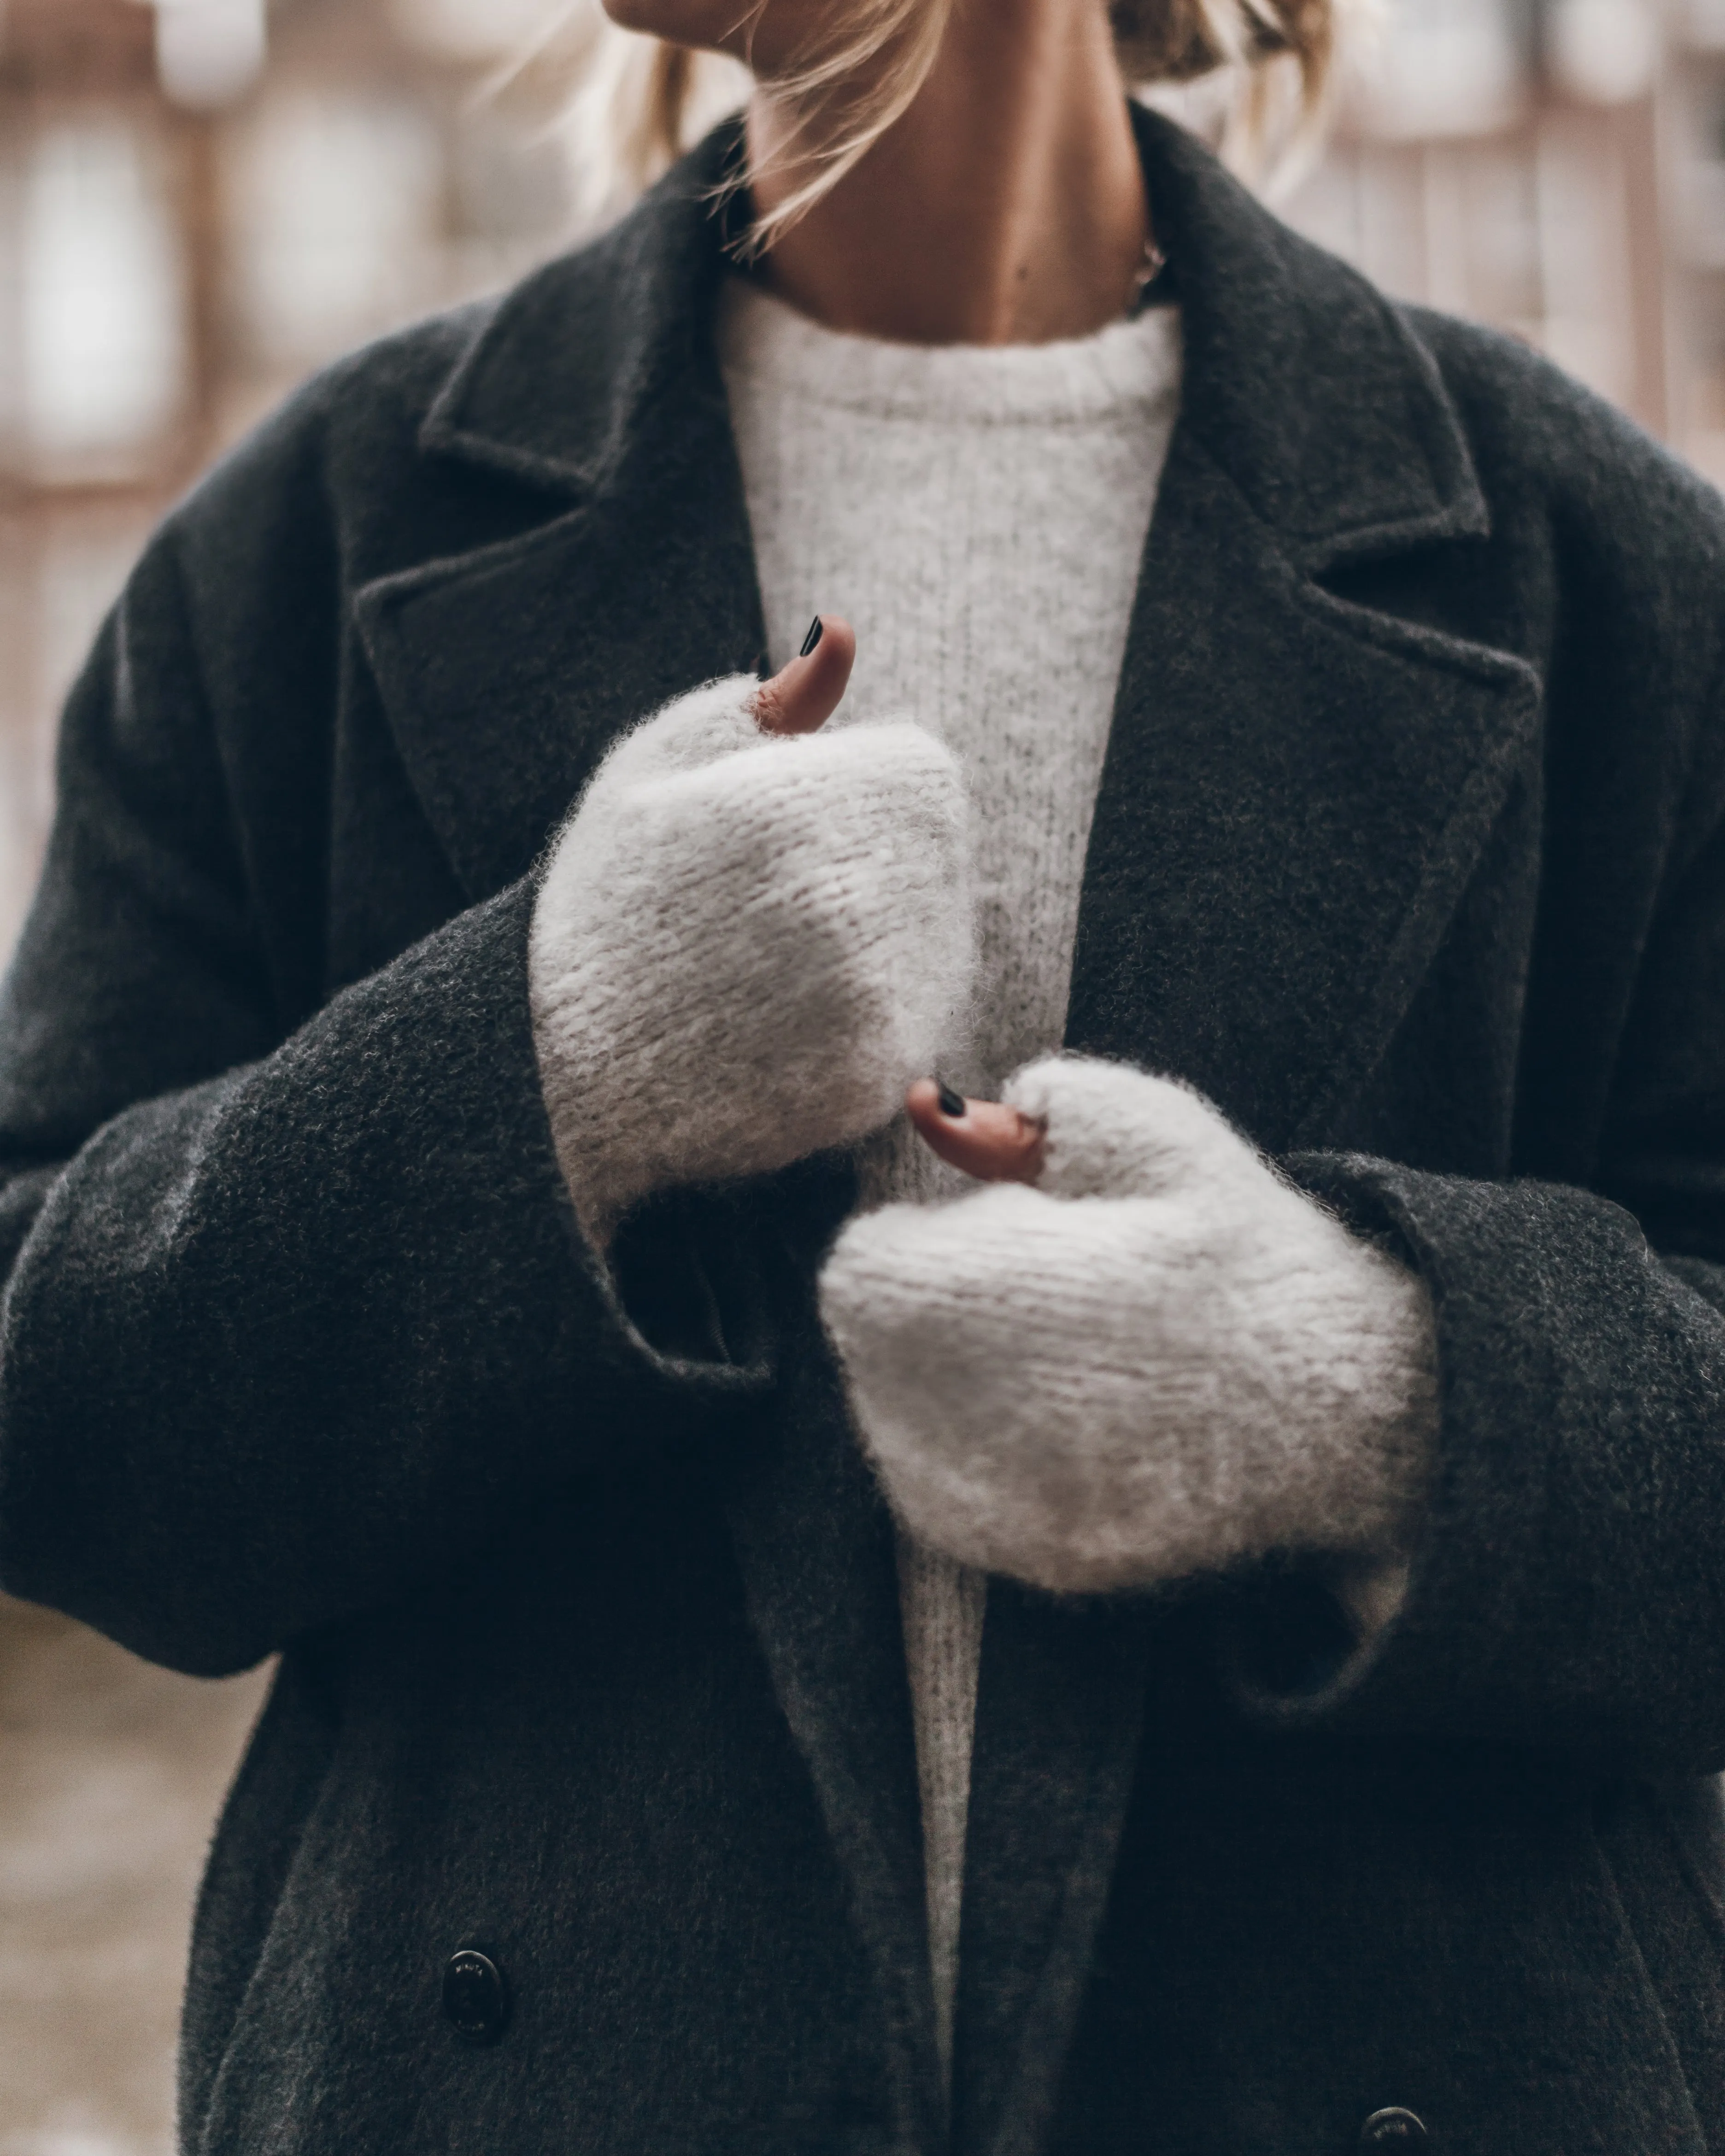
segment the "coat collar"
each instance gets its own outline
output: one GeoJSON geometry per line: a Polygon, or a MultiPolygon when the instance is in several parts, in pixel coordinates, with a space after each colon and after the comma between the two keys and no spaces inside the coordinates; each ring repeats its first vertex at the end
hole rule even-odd
{"type": "Polygon", "coordinates": [[[711,325],[724,265],[724,211],[715,198],[741,140],[730,127],[716,132],[594,245],[533,275],[503,301],[438,395],[419,433],[420,451],[462,485],[474,469],[542,502],[542,516],[516,536],[377,579],[358,592],[355,615],[401,754],[424,808],[470,897],[487,896],[526,872],[617,732],[699,680],[758,666],[765,634],[747,519],[711,325]]]}
{"type": "MultiPolygon", "coordinates": [[[[1374,1064],[1430,952],[1532,715],[1536,685],[1517,660],[1330,598],[1321,580],[1334,567],[1485,536],[1488,512],[1455,406],[1402,314],[1344,265],[1286,229],[1178,126],[1134,108],[1148,189],[1181,298],[1186,358],[1183,402],[1150,534],[1087,870],[1070,1019],[1072,1044],[1183,1071],[1271,1148],[1315,1142],[1374,1064]]],[[[765,639],[747,516],[711,326],[727,238],[721,192],[742,148],[736,123],[717,130],[609,234],[526,281],[498,308],[436,398],[421,431],[424,455],[533,490],[545,512],[523,535],[378,580],[360,592],[357,616],[407,767],[469,895],[485,896],[526,870],[617,731],[696,680],[758,665],[765,639]]]]}
{"type": "Polygon", "coordinates": [[[1435,541],[1486,533],[1488,513],[1465,437],[1435,364],[1398,310],[1343,263],[1300,238],[1273,217],[1189,136],[1161,116],[1140,110],[1137,124],[1157,232],[1176,275],[1186,350],[1182,421],[1189,439],[1206,450],[1291,561],[1314,574],[1343,559],[1363,559],[1435,541]]]}
{"type": "MultiPolygon", "coordinates": [[[[1268,213],[1192,136],[1163,116],[1132,108],[1160,242],[1173,264],[1182,306],[1187,366],[1183,421],[1210,449],[1253,508],[1307,568],[1425,539],[1485,532],[1486,510],[1459,424],[1432,362],[1394,308],[1342,263],[1302,241],[1268,213]]],[[[731,210],[724,190],[742,152],[738,126],[726,122],[593,246],[531,277],[502,304],[433,406],[420,439],[429,454],[465,459],[574,499],[591,499],[626,480],[631,452],[651,425],[688,424],[683,398],[723,406],[707,319],[724,271],[731,210]]]]}
{"type": "MultiPolygon", "coordinates": [[[[1177,273],[1187,354],[1183,398],[1149,536],[1086,866],[1067,1036],[1072,1044],[1186,1075],[1270,1149],[1324,1142],[1380,1056],[1435,952],[1533,731],[1538,685],[1520,660],[1334,597],[1320,581],[1336,565],[1481,538],[1489,520],[1459,420],[1430,359],[1399,313],[1348,269],[1283,228],[1178,127],[1147,112],[1136,118],[1158,235],[1177,273]]],[[[523,874],[619,730],[698,680],[757,664],[764,637],[746,506],[711,327],[725,236],[713,198],[738,151],[736,128],[721,130],[598,244],[534,277],[502,305],[444,388],[422,430],[426,457],[535,491],[544,515],[521,536],[378,580],[359,593],[357,618],[405,766],[459,876],[475,901],[523,874]]],[[[960,1992],[955,2133],[960,2156],[1034,2156],[1050,2112],[1130,1791],[1145,1647],[1141,1612],[1070,1613],[1000,1588],[992,1594],[973,1774],[965,1953],[984,1976],[960,1992]]],[[[931,2018],[916,1964],[921,1921],[903,1688],[877,1654],[864,1672],[855,1642],[897,1639],[884,1515],[860,1476],[801,1489],[797,1435],[734,1522],[754,1620],[852,1884],[857,1920],[892,1996],[898,2146],[931,2148],[931,2018]],[[829,1553],[811,1586],[806,1551],[829,1553]]]]}
{"type": "Polygon", "coordinates": [[[634,453],[648,434],[711,418],[724,401],[709,326],[712,305],[725,275],[742,138],[738,121],[723,122],[624,218],[580,253],[552,262],[509,293],[436,398],[421,429],[420,447],[430,455],[464,460],[574,499],[590,500],[629,484],[634,453]]]}

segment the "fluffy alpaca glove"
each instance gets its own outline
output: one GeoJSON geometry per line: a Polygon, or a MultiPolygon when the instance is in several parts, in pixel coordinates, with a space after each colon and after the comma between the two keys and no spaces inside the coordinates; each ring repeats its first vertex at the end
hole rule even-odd
{"type": "Polygon", "coordinates": [[[1038,1185],[990,1184],[941,1208],[891,1205],[853,1221],[837,1242],[819,1281],[823,1316],[845,1365],[858,1427],[896,1510],[914,1537],[966,1563],[1060,1592],[1103,1592],[1168,1582],[1285,1549],[1363,1557],[1395,1552],[1418,1506],[1435,1414],[1433,1321],[1425,1284],[1279,1178],[1206,1101],[1178,1084],[1094,1060],[1056,1057],[1028,1066],[1007,1089],[1007,1101],[1045,1124],[1045,1167],[1038,1185]]]}
{"type": "Polygon", "coordinates": [[[530,991],[541,1080],[559,1158],[584,1229],[602,1245],[629,1205],[658,1188],[771,1172],[813,1152],[854,1141],[891,1119],[911,1079],[931,1069],[968,1002],[973,942],[964,788],[953,758],[929,733],[906,720],[801,736],[763,735],[752,716],[755,677],[738,675],[689,692],[624,738],[602,763],[555,844],[536,901],[530,942],[530,991]]]}

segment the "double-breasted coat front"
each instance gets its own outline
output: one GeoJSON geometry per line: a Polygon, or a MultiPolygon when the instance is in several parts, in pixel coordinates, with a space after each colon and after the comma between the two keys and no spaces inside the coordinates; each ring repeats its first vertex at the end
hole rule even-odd
{"type": "Polygon", "coordinates": [[[950,2122],[944,2114],[927,1969],[914,1759],[888,1520],[850,1435],[811,1284],[851,1188],[840,1160],[649,1207],[603,1265],[577,1230],[540,1104],[526,978],[536,859],[610,739],[670,695],[761,658],[762,611],[711,321],[725,264],[711,192],[737,143],[722,130],[612,232],[509,295],[395,337],[322,377],[173,512],[136,572],[68,707],[50,857],[0,1009],[0,1152],[8,1281],[0,1344],[0,1554],[5,1581],[187,1671],[282,1663],[218,1835],[197,1924],[182,2066],[184,2148],[214,2156],[580,2150],[612,2156],[1342,2156],[1373,2112],[1403,2107],[1447,2156],[1697,2156],[1725,2143],[1725,507],[1622,420],[1511,341],[1388,301],[1257,207],[1187,135],[1145,114],[1139,138],[1182,308],[1186,387],[1143,565],[1085,879],[1068,1040],[1194,1081],[1295,1177],[1423,1272],[1437,1310],[1442,1430],[1424,1532],[1402,1614],[1363,1657],[1298,1561],[1169,1594],[1064,1604],[993,1582],[983,1652],[950,2122]],[[451,1994],[445,1969],[464,1948],[501,1974],[451,1994]]]}

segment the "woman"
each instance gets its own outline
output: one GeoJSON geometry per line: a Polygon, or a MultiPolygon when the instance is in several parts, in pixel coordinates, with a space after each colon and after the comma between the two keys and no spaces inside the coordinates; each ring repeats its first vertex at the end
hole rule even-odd
{"type": "Polygon", "coordinates": [[[57,830],[0,1026],[12,1262],[0,1388],[5,1581],[187,1671],[282,1666],[218,1837],[198,1917],[182,2061],[187,2148],[1180,2152],[1703,2150],[1725,2136],[1725,1672],[1721,926],[1725,511],[1630,428],[1518,346],[1384,300],[1281,227],[1179,129],[1126,104],[1121,56],[1188,73],[1235,42],[1322,62],[1324,17],[1105,13],[1098,0],[767,0],[743,35],[715,0],[629,0],[631,24],[749,58],[752,99],[603,239],[490,306],[429,324],[334,370],[177,510],[143,560],[67,711],[57,830]]]}

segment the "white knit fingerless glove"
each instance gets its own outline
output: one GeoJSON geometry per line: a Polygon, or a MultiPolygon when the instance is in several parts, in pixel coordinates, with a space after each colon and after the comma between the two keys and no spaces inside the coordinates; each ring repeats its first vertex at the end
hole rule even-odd
{"type": "Polygon", "coordinates": [[[1009,1101],[1046,1122],[1046,1166],[1038,1187],[989,1185],[942,1208],[892,1205],[852,1222],[836,1244],[819,1281],[824,1318],[844,1363],[858,1428],[896,1511],[913,1537],[966,1563],[1058,1591],[1101,1592],[1170,1581],[1281,1550],[1362,1555],[1396,1550],[1418,1510],[1435,1414],[1433,1314],[1423,1281],[1281,1179],[1206,1101],[1179,1084],[1096,1060],[1058,1057],[1028,1066],[1006,1091],[1009,1101]]]}
{"type": "Polygon", "coordinates": [[[755,677],[740,675],[688,693],[620,741],[594,776],[555,845],[536,899],[530,943],[530,991],[542,1084],[560,1161],[583,1227],[602,1245],[630,1204],[660,1187],[770,1172],[814,1151],[852,1142],[891,1120],[911,1079],[926,1073],[960,1028],[969,993],[973,941],[964,791],[954,760],[928,732],[905,720],[798,737],[763,736],[751,712],[755,677]]]}

